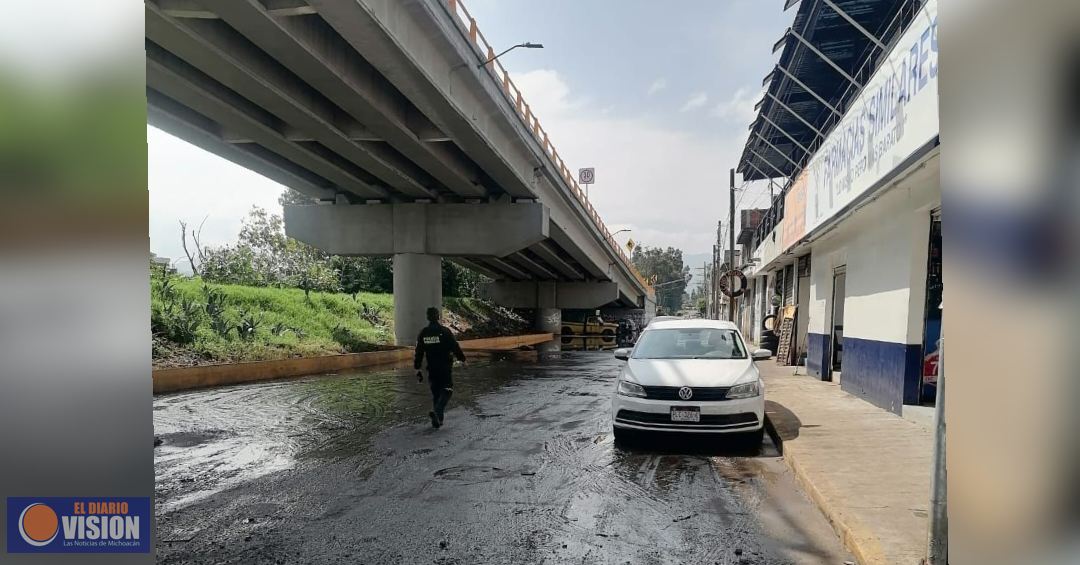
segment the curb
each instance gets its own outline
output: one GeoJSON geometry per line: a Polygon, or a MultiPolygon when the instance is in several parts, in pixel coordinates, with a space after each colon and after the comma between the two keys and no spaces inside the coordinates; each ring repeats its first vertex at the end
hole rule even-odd
{"type": "Polygon", "coordinates": [[[818,508],[840,538],[843,544],[853,555],[859,565],[875,565],[888,563],[873,533],[848,523],[840,508],[836,507],[828,497],[821,493],[801,464],[797,455],[785,451],[784,442],[770,418],[766,416],[764,425],[766,432],[773,441],[786,465],[791,470],[799,484],[818,508]]]}
{"type": "MultiPolygon", "coordinates": [[[[271,380],[327,373],[350,369],[376,366],[409,361],[413,356],[413,347],[388,346],[384,349],[370,352],[249,362],[157,369],[152,370],[153,394],[157,394],[210,387],[271,380]]],[[[512,351],[521,347],[547,342],[553,339],[552,334],[545,333],[464,340],[459,342],[466,355],[498,351],[512,351]]]]}
{"type": "Polygon", "coordinates": [[[773,442],[782,457],[784,453],[783,441],[771,420],[766,413],[764,420],[764,427],[767,434],[773,442]]]}

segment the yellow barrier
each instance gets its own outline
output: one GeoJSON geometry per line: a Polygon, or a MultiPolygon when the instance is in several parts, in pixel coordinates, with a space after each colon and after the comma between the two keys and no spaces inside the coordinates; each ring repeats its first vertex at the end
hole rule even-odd
{"type": "MultiPolygon", "coordinates": [[[[413,355],[413,347],[399,347],[378,351],[351,354],[201,366],[157,369],[152,372],[154,394],[209,387],[317,374],[349,369],[395,363],[410,360],[413,355]]],[[[461,341],[460,345],[464,351],[498,350],[509,350],[551,341],[555,335],[547,333],[468,340],[461,341]]]]}

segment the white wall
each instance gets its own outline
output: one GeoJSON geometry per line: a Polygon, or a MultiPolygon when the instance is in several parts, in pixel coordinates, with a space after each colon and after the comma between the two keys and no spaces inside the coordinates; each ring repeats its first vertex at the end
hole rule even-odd
{"type": "Polygon", "coordinates": [[[884,222],[867,230],[848,245],[848,260],[844,324],[846,336],[895,343],[905,343],[907,338],[911,272],[913,267],[910,260],[913,243],[911,213],[899,213],[888,218],[881,218],[884,222]]]}
{"type": "Polygon", "coordinates": [[[808,331],[828,335],[831,320],[834,268],[846,264],[846,300],[844,306],[844,336],[896,343],[920,343],[922,339],[923,311],[930,209],[941,204],[936,155],[877,198],[838,223],[812,244],[808,331]]]}
{"type": "Polygon", "coordinates": [[[765,274],[769,269],[769,263],[778,257],[780,251],[781,235],[783,219],[780,224],[771,233],[767,235],[754,252],[751,258],[758,259],[753,270],[752,274],[756,276],[765,274]]]}
{"type": "MultiPolygon", "coordinates": [[[[762,327],[761,329],[762,321],[766,313],[762,306],[762,296],[766,293],[767,287],[767,277],[763,276],[753,277],[753,287],[754,291],[753,298],[753,313],[752,330],[751,334],[755,343],[760,343],[762,327]]],[[[767,309],[767,302],[765,307],[767,309]]]]}
{"type": "Polygon", "coordinates": [[[832,303],[834,269],[847,263],[846,249],[836,237],[819,243],[815,242],[812,248],[809,301],[807,310],[809,314],[808,325],[808,332],[826,335],[830,334],[832,303]]]}

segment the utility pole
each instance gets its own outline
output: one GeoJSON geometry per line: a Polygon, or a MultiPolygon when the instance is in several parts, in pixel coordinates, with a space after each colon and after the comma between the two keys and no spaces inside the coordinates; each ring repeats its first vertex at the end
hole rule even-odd
{"type": "Polygon", "coordinates": [[[720,239],[718,236],[716,242],[713,246],[713,271],[717,274],[713,278],[713,286],[707,291],[713,294],[713,320],[720,320],[720,274],[725,273],[721,268],[724,264],[723,252],[721,252],[720,239]]]}
{"type": "Polygon", "coordinates": [[[703,262],[703,268],[702,266],[703,275],[701,289],[701,294],[706,302],[706,306],[705,317],[708,318],[708,314],[710,307],[710,298],[708,291],[710,276],[709,270],[707,262],[703,262]]]}
{"type": "Polygon", "coordinates": [[[715,243],[712,247],[712,252],[710,266],[714,276],[709,279],[709,285],[707,290],[710,306],[707,317],[714,320],[715,291],[715,285],[717,247],[715,243]]]}
{"type": "Polygon", "coordinates": [[[721,235],[718,239],[718,250],[716,262],[717,270],[716,285],[716,294],[717,298],[716,303],[716,318],[717,320],[721,319],[721,308],[723,299],[723,295],[720,289],[720,277],[723,273],[724,258],[725,250],[725,244],[721,235]]]}
{"type": "Polygon", "coordinates": [[[714,248],[714,269],[716,273],[711,290],[714,300],[715,307],[714,312],[714,319],[720,320],[720,283],[719,275],[721,274],[722,260],[722,221],[718,220],[717,225],[717,239],[714,248]]]}
{"type": "MultiPolygon", "coordinates": [[[[735,236],[734,232],[735,202],[735,168],[729,169],[729,197],[729,201],[730,205],[729,210],[729,252],[730,258],[729,263],[729,272],[735,270],[735,236]]],[[[734,322],[735,318],[734,306],[735,298],[729,297],[728,320],[734,322]]],[[[730,277],[728,281],[728,289],[733,291],[735,282],[734,277],[730,277]]]]}
{"type": "Polygon", "coordinates": [[[945,411],[944,330],[939,340],[938,353],[938,373],[936,385],[935,418],[935,434],[932,459],[932,478],[930,503],[927,565],[947,565],[948,555],[947,471],[946,462],[946,430],[945,411]]]}

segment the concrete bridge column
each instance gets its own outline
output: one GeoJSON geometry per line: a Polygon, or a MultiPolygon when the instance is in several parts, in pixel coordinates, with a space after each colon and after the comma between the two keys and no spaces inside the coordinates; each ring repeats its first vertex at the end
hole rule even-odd
{"type": "Polygon", "coordinates": [[[537,308],[535,311],[535,329],[542,333],[552,333],[558,335],[561,331],[561,309],[557,308],[537,308]]]}
{"type": "Polygon", "coordinates": [[[420,330],[427,325],[425,310],[430,307],[442,308],[441,256],[436,255],[409,253],[400,253],[393,256],[393,287],[395,338],[395,344],[400,345],[413,346],[420,330]]]}
{"type": "Polygon", "coordinates": [[[545,308],[539,307],[535,309],[535,329],[540,332],[545,333],[551,333],[555,335],[554,340],[537,345],[537,350],[542,358],[556,354],[561,351],[561,342],[559,336],[561,332],[562,319],[561,316],[562,310],[558,308],[545,308]]]}

